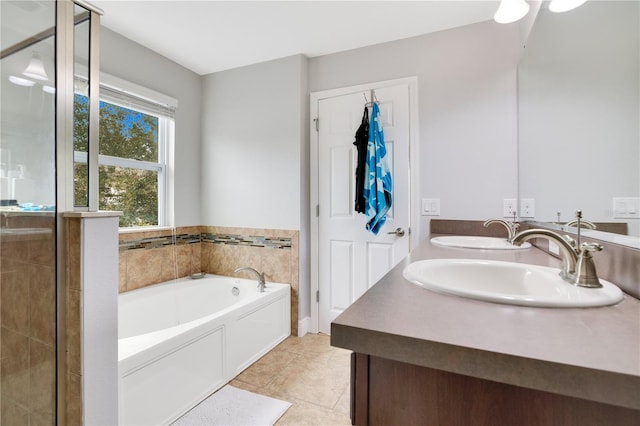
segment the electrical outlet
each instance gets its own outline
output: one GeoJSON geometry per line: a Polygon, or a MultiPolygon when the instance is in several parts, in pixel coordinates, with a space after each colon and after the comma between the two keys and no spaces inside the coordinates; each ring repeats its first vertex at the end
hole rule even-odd
{"type": "Polygon", "coordinates": [[[427,216],[440,216],[440,199],[422,199],[422,209],[421,214],[427,216]]]}
{"type": "Polygon", "coordinates": [[[503,217],[508,218],[513,218],[514,214],[518,215],[517,214],[516,205],[516,199],[504,199],[503,202],[503,217]]]}
{"type": "Polygon", "coordinates": [[[613,197],[613,218],[640,218],[640,198],[636,197],[613,197]]]}
{"type": "Polygon", "coordinates": [[[535,200],[533,199],[528,199],[524,198],[526,199],[520,199],[520,207],[519,216],[522,218],[534,218],[535,216],[535,200]]]}
{"type": "Polygon", "coordinates": [[[548,242],[548,248],[550,253],[554,254],[559,256],[560,252],[560,248],[557,243],[554,242],[550,240],[548,242]]]}

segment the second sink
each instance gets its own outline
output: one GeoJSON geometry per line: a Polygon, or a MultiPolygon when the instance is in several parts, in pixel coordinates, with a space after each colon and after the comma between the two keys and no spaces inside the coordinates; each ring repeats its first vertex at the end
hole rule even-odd
{"type": "Polygon", "coordinates": [[[524,243],[520,246],[513,245],[504,238],[477,236],[464,236],[453,235],[449,236],[445,236],[435,237],[431,239],[431,243],[437,245],[451,247],[465,248],[482,249],[505,250],[512,250],[525,249],[531,247],[530,243],[524,243]]]}

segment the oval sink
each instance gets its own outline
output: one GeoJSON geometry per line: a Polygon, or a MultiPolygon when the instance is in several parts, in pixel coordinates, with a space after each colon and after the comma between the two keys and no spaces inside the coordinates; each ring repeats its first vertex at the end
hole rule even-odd
{"type": "Polygon", "coordinates": [[[476,236],[442,236],[440,237],[435,237],[430,240],[433,244],[442,246],[464,248],[503,250],[512,250],[525,249],[531,247],[531,243],[525,242],[520,246],[516,246],[510,243],[505,238],[476,236]]]}
{"type": "Polygon", "coordinates": [[[623,298],[622,291],[612,283],[601,279],[602,288],[586,288],[573,285],[565,281],[558,275],[559,269],[528,264],[474,259],[429,259],[412,263],[404,269],[403,275],[408,281],[427,289],[480,300],[513,305],[561,308],[606,306],[620,302],[623,298]]]}

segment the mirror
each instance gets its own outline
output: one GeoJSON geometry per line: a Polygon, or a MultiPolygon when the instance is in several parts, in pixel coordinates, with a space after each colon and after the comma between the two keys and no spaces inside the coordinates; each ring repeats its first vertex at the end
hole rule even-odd
{"type": "MultiPolygon", "coordinates": [[[[572,220],[577,209],[582,210],[584,219],[598,223],[621,223],[631,239],[640,240],[640,105],[639,39],[640,3],[635,1],[592,1],[566,13],[551,13],[545,4],[541,7],[528,40],[518,69],[519,147],[518,173],[520,198],[533,198],[535,202],[535,221],[563,223],[572,220]]],[[[597,230],[607,231],[605,224],[597,230]]]]}

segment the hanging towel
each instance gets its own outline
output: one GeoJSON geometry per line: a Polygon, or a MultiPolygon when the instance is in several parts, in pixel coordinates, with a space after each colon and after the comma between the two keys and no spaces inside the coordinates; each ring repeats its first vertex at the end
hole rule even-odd
{"type": "Polygon", "coordinates": [[[369,137],[367,149],[367,156],[366,171],[368,178],[364,190],[364,196],[367,201],[367,219],[366,229],[376,236],[386,221],[386,215],[392,204],[392,177],[387,163],[386,152],[386,148],[378,103],[374,101],[372,109],[369,132],[369,137]]]}
{"type": "Polygon", "coordinates": [[[368,109],[365,105],[361,124],[357,130],[355,136],[355,140],[353,143],[357,149],[356,181],[355,186],[355,212],[366,214],[366,200],[364,196],[365,177],[365,173],[367,158],[367,154],[369,134],[369,120],[368,109]]]}

